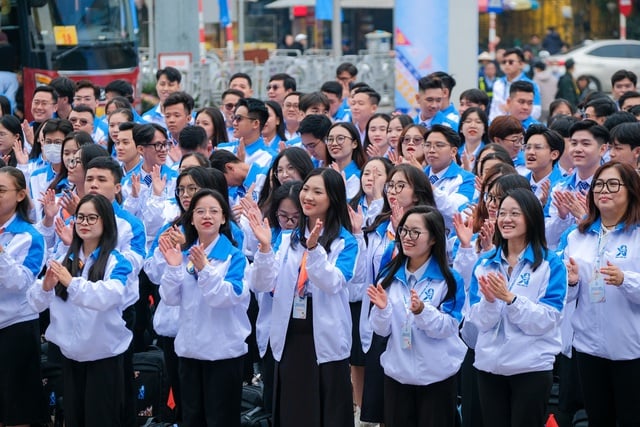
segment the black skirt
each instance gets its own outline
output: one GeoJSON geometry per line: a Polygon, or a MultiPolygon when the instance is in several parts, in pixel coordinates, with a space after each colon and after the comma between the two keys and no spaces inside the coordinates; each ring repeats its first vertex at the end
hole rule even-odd
{"type": "Polygon", "coordinates": [[[307,319],[296,319],[290,318],[283,352],[280,362],[275,363],[274,384],[274,427],[297,427],[302,425],[310,427],[353,427],[354,423],[349,363],[348,359],[318,364],[315,349],[313,330],[313,314],[312,299],[307,297],[307,319]]]}
{"type": "Polygon", "coordinates": [[[386,350],[388,338],[380,336],[374,333],[369,351],[366,354],[365,375],[362,404],[360,418],[363,422],[380,423],[384,422],[384,371],[380,363],[380,358],[382,354],[386,350]]]}
{"type": "Polygon", "coordinates": [[[42,382],[40,363],[40,340],[39,321],[35,319],[30,321],[22,322],[0,329],[0,423],[7,425],[15,425],[43,423],[47,421],[47,402],[42,382]]]}
{"type": "Polygon", "coordinates": [[[362,301],[355,302],[349,302],[352,321],[352,343],[350,359],[350,364],[353,366],[365,366],[365,354],[362,348],[362,344],[359,329],[362,301]]]}

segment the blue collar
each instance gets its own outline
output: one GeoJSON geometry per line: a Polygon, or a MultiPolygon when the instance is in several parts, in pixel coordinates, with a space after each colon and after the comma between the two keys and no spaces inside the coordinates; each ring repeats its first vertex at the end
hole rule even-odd
{"type": "MultiPolygon", "coordinates": [[[[418,282],[429,279],[434,281],[438,280],[444,280],[444,276],[442,272],[435,259],[431,257],[428,264],[426,269],[423,274],[418,280],[418,282]]],[[[399,268],[394,277],[398,280],[407,286],[406,268],[402,267],[404,268],[399,268]]]]}
{"type": "MultiPolygon", "coordinates": [[[[528,244],[521,258],[529,262],[530,263],[534,263],[535,258],[531,244],[528,244]]],[[[502,264],[502,252],[503,254],[502,248],[498,247],[495,252],[495,255],[489,258],[489,262],[495,264],[502,264]]]]}
{"type": "Polygon", "coordinates": [[[343,171],[347,179],[354,175],[357,175],[360,171],[360,170],[355,162],[355,161],[352,160],[345,168],[343,171]]]}
{"type": "Polygon", "coordinates": [[[268,150],[267,146],[266,146],[262,137],[259,137],[256,141],[250,144],[246,144],[245,147],[246,154],[250,156],[256,153],[260,149],[264,150],[268,150]]]}

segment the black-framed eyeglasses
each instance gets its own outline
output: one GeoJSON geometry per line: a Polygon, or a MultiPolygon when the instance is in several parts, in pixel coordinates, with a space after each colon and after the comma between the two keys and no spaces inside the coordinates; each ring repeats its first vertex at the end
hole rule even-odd
{"type": "Polygon", "coordinates": [[[325,143],[328,145],[335,143],[340,146],[344,145],[344,144],[347,139],[352,142],[355,138],[345,135],[338,135],[336,136],[329,136],[325,138],[325,143]]]}
{"type": "Polygon", "coordinates": [[[398,227],[397,233],[400,238],[404,238],[408,237],[411,240],[417,240],[420,236],[420,235],[424,233],[425,232],[413,229],[409,229],[401,226],[402,227],[398,227]]]}
{"type": "Polygon", "coordinates": [[[223,105],[226,110],[234,110],[236,108],[236,104],[232,103],[225,103],[223,105]]]}
{"type": "Polygon", "coordinates": [[[81,224],[86,222],[87,225],[95,225],[100,217],[98,214],[90,214],[86,215],[82,214],[78,214],[76,217],[76,224],[81,224]]]}
{"type": "Polygon", "coordinates": [[[402,192],[406,185],[406,183],[402,182],[392,183],[394,182],[386,182],[383,188],[386,194],[392,191],[393,193],[397,194],[402,192]]]}
{"type": "Polygon", "coordinates": [[[232,121],[235,122],[240,122],[243,120],[256,120],[258,119],[249,116],[239,115],[240,114],[236,114],[232,116],[232,121]]]}
{"type": "Polygon", "coordinates": [[[65,163],[65,164],[67,167],[68,168],[73,168],[80,164],[81,164],[81,158],[77,157],[72,157],[74,158],[69,158],[65,163]]]}
{"type": "Polygon", "coordinates": [[[79,123],[81,126],[85,126],[89,123],[88,119],[73,117],[68,120],[73,124],[79,123]]]}
{"type": "Polygon", "coordinates": [[[485,204],[492,203],[500,203],[501,199],[502,201],[502,196],[500,196],[493,194],[489,193],[485,193],[483,197],[485,204]]]}
{"type": "Polygon", "coordinates": [[[146,147],[152,146],[154,147],[156,152],[160,152],[162,151],[169,150],[172,144],[171,141],[166,140],[166,141],[159,142],[155,143],[144,144],[144,146],[148,146],[146,147]]]}
{"type": "Polygon", "coordinates": [[[594,193],[602,193],[605,187],[609,193],[616,193],[620,191],[620,187],[626,185],[617,178],[613,178],[605,181],[598,179],[592,184],[592,188],[594,193]]]}
{"type": "Polygon", "coordinates": [[[299,215],[288,216],[288,215],[283,212],[279,212],[278,211],[277,216],[279,220],[280,221],[284,223],[298,224],[299,219],[299,215]]]}
{"type": "Polygon", "coordinates": [[[176,187],[175,192],[176,197],[182,197],[183,195],[192,196],[200,189],[198,186],[186,186],[188,187],[178,186],[180,187],[176,187]]]}

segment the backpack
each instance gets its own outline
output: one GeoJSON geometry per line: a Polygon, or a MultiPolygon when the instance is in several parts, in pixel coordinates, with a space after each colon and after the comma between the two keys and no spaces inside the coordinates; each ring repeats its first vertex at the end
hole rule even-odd
{"type": "Polygon", "coordinates": [[[263,393],[261,385],[245,385],[242,390],[241,413],[241,427],[271,427],[272,425],[271,414],[266,411],[263,407],[263,393]]]}
{"type": "Polygon", "coordinates": [[[163,351],[159,348],[155,346],[149,346],[148,351],[133,354],[134,385],[136,392],[136,412],[139,424],[143,424],[154,418],[167,419],[170,410],[167,406],[169,392],[168,379],[165,364],[163,351]]]}

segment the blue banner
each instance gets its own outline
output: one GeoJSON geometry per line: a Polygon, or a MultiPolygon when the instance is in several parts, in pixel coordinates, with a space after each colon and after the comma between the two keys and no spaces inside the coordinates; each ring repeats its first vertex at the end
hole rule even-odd
{"type": "Polygon", "coordinates": [[[315,18],[318,20],[333,20],[333,0],[316,0],[315,9],[315,18]]]}
{"type": "Polygon", "coordinates": [[[395,30],[394,42],[396,54],[396,76],[395,103],[396,109],[414,115],[417,111],[417,103],[415,99],[418,89],[418,79],[435,71],[448,71],[448,61],[449,1],[435,0],[396,0],[395,15],[395,30]]]}
{"type": "Polygon", "coordinates": [[[220,22],[222,26],[222,27],[226,27],[230,25],[231,23],[231,19],[230,17],[228,4],[227,0],[218,0],[219,4],[220,22]]]}

